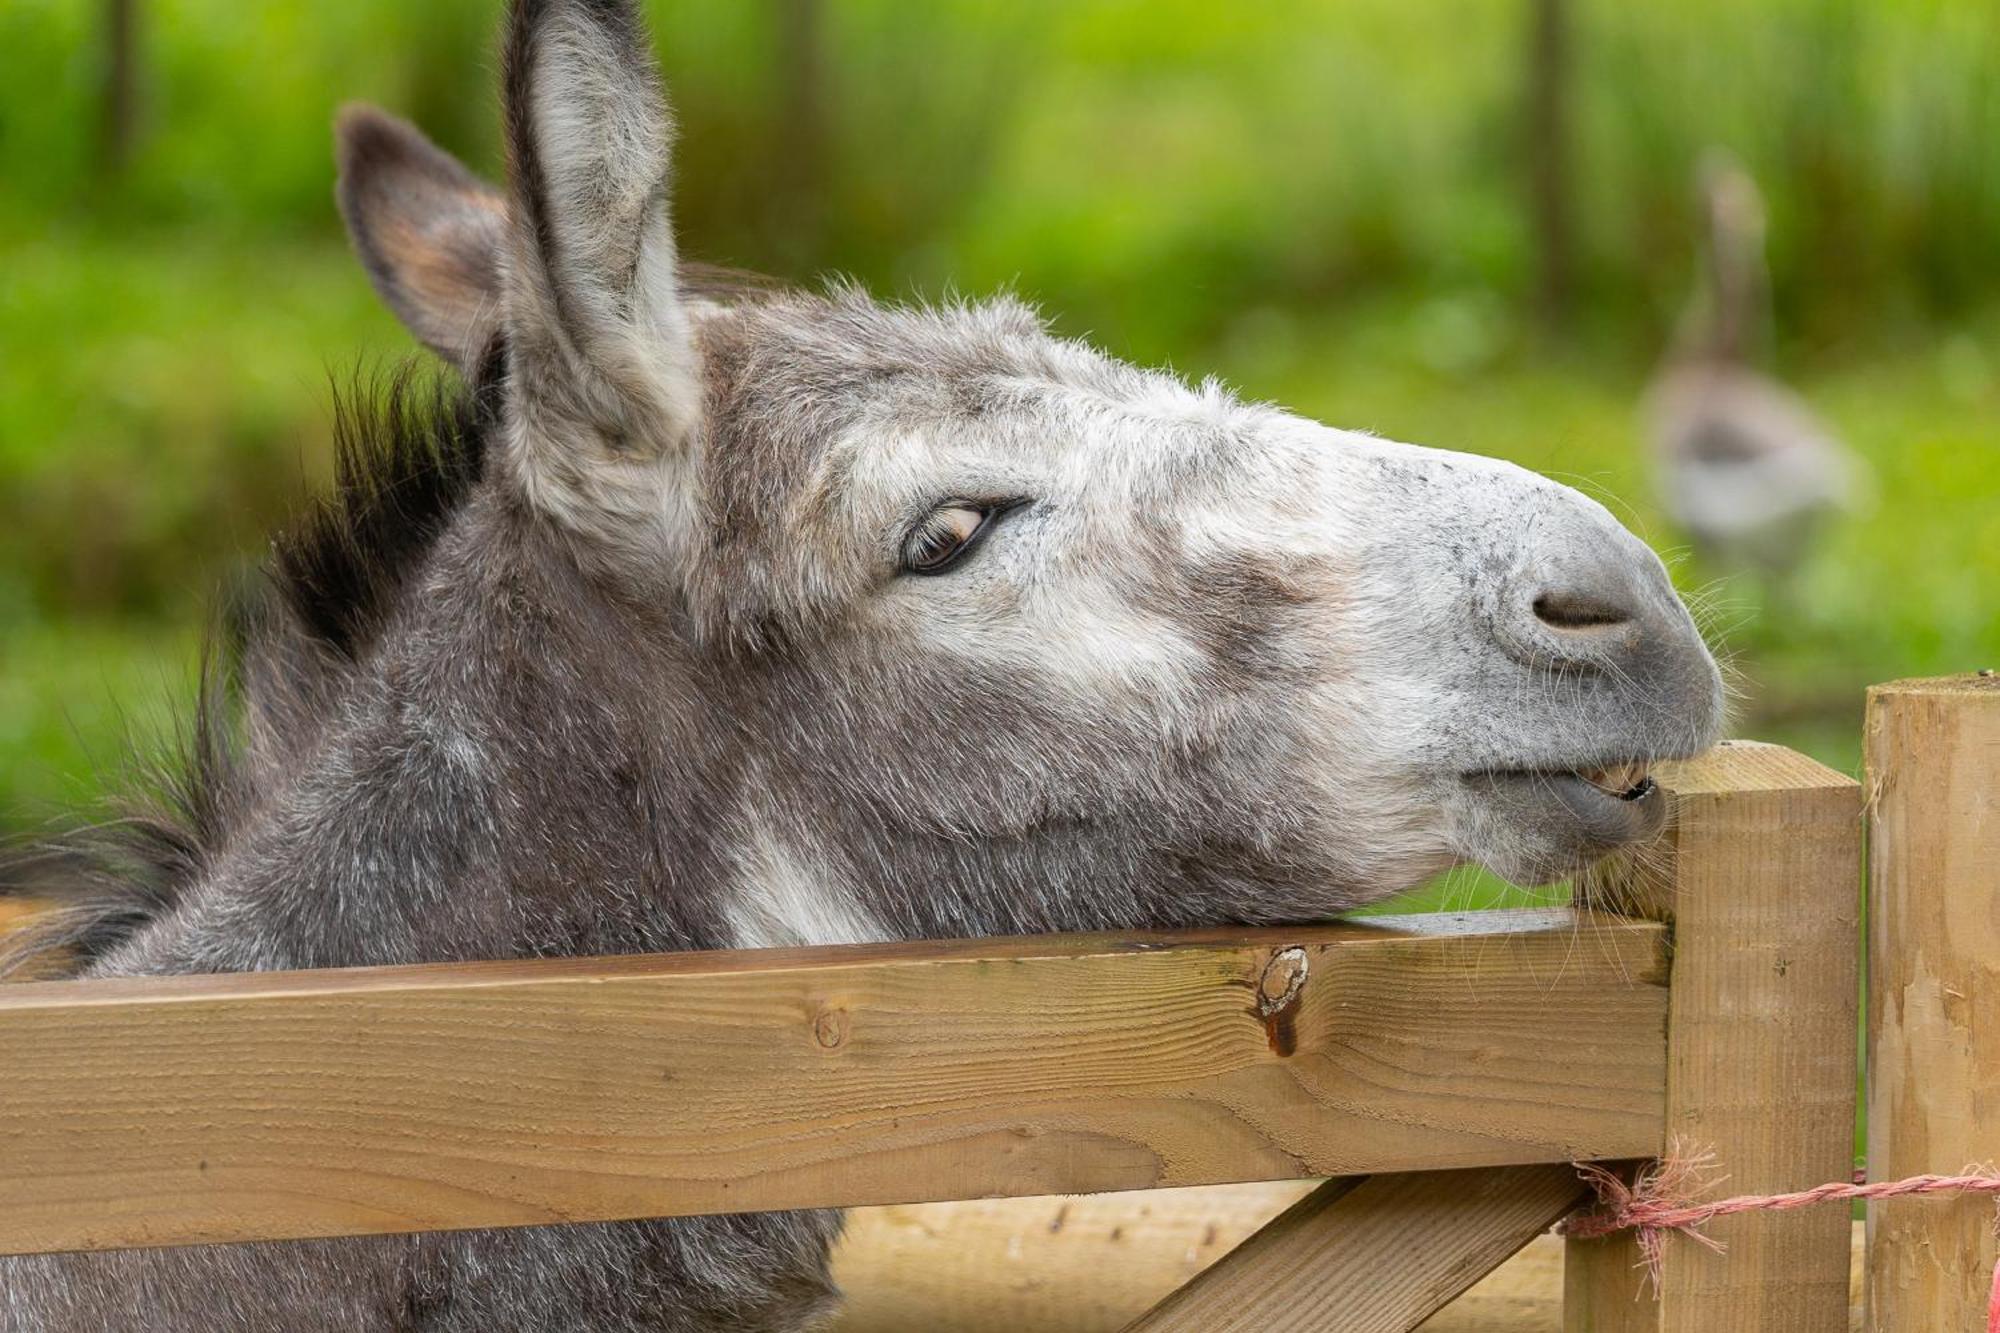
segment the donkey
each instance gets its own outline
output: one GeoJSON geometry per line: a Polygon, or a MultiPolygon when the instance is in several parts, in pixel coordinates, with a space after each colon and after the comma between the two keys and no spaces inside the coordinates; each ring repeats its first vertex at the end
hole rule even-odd
{"type": "MultiPolygon", "coordinates": [[[[678,259],[668,219],[670,118],[630,0],[516,0],[503,55],[508,191],[493,191],[399,120],[358,108],[339,123],[340,205],[374,285],[464,386],[429,393],[406,382],[346,410],[336,497],[276,544],[268,590],[239,615],[237,668],[207,692],[178,812],[68,840],[39,863],[69,896],[42,936],[91,977],[1322,919],[1470,859],[1524,883],[1553,879],[1660,827],[1649,762],[1699,751],[1719,732],[1719,674],[1657,559],[1595,503],[1511,465],[1340,432],[1054,338],[1020,302],[892,308],[854,291],[720,290],[678,259]]],[[[0,1261],[0,1330],[742,1330],[790,1333],[819,1325],[837,1303],[827,1264],[839,1216],[805,1212],[0,1261]]]]}

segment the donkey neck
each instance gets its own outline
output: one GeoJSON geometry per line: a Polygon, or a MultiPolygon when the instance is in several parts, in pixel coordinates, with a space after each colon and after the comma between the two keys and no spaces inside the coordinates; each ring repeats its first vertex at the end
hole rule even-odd
{"type": "Polygon", "coordinates": [[[355,664],[306,753],[286,757],[284,782],[260,799],[176,907],[99,965],[106,972],[235,970],[723,947],[738,943],[722,898],[736,873],[722,830],[740,826],[741,751],[699,689],[690,656],[660,618],[636,615],[566,556],[559,537],[515,505],[498,484],[482,484],[451,520],[367,658],[355,664]]]}

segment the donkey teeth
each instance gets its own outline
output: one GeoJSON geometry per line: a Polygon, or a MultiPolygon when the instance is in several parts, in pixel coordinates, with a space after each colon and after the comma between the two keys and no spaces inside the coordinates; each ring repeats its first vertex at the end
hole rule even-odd
{"type": "Polygon", "coordinates": [[[1578,772],[1578,776],[1603,792],[1627,801],[1641,800],[1652,793],[1654,785],[1643,762],[1634,761],[1617,765],[1578,772]]]}

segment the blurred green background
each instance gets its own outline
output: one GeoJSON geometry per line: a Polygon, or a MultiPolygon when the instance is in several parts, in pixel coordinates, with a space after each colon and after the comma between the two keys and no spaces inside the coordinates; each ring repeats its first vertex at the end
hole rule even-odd
{"type": "MultiPolygon", "coordinates": [[[[1987,0],[1430,0],[1268,0],[1252,7],[1177,0],[679,0],[651,7],[683,127],[676,206],[687,254],[800,280],[845,271],[889,296],[1014,288],[1119,354],[1209,375],[1331,423],[1513,458],[1601,495],[1670,558],[1736,668],[1737,732],[1788,741],[1848,770],[1858,761],[1861,688],[1871,680],[2000,664],[2000,7],[1987,0]],[[1770,212],[1771,362],[1873,467],[1872,504],[1829,526],[1788,596],[1688,558],[1654,503],[1636,408],[1693,289],[1700,240],[1693,165],[1711,144],[1731,148],[1764,188],[1770,212]]],[[[234,3],[217,0],[13,0],[0,10],[0,832],[29,830],[115,773],[126,727],[156,731],[187,696],[204,600],[327,469],[329,378],[410,352],[348,256],[331,203],[330,119],[341,100],[364,97],[409,115],[484,172],[497,170],[491,0],[234,3]]]]}

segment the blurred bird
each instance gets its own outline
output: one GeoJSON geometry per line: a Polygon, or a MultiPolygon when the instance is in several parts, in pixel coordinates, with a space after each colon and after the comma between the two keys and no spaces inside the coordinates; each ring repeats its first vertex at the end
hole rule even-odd
{"type": "Polygon", "coordinates": [[[1664,506],[1704,558],[1724,567],[1756,570],[1782,589],[1803,559],[1820,518],[1855,501],[1864,477],[1861,464],[1793,392],[1753,366],[1752,343],[1761,343],[1770,313],[1764,250],[1764,210],[1756,185],[1738,163],[1713,151],[1701,163],[1698,180],[1707,229],[1704,279],[1672,349],[1646,397],[1658,486],[1664,506]]]}

